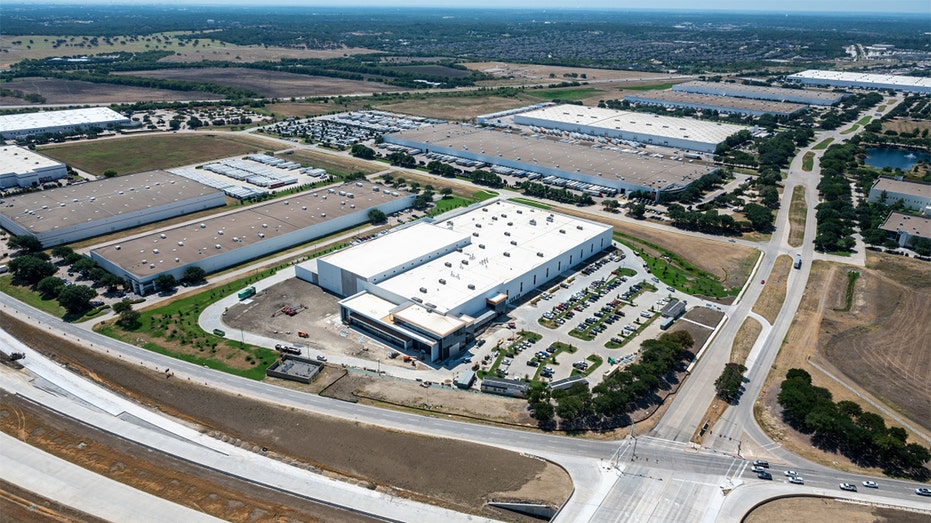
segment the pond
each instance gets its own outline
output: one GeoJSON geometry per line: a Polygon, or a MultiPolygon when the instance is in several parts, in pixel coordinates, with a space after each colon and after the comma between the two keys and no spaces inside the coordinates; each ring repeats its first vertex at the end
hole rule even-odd
{"type": "Polygon", "coordinates": [[[893,147],[872,147],[866,149],[867,155],[865,161],[866,165],[876,168],[881,168],[888,167],[892,169],[898,168],[905,172],[910,169],[919,161],[931,159],[931,154],[923,152],[893,147]]]}

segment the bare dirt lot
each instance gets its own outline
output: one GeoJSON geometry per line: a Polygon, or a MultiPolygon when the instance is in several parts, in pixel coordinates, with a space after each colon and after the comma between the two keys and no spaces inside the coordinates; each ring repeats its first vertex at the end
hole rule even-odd
{"type": "MultiPolygon", "coordinates": [[[[860,271],[861,275],[856,284],[850,312],[839,312],[832,308],[826,309],[821,325],[820,349],[826,359],[859,385],[881,400],[894,406],[912,420],[931,431],[931,322],[927,316],[931,306],[931,264],[909,258],[868,252],[869,269],[860,271]]],[[[843,293],[848,279],[841,275],[831,283],[843,293]]]]}
{"type": "Polygon", "coordinates": [[[541,482],[551,486],[538,491],[559,494],[538,501],[556,506],[565,501],[572,488],[566,473],[557,466],[492,447],[390,431],[268,405],[248,398],[228,395],[216,390],[177,380],[168,387],[162,373],[141,370],[122,361],[104,358],[82,347],[58,339],[8,316],[0,315],[0,325],[19,339],[79,371],[145,403],[198,424],[206,430],[253,445],[267,448],[275,455],[287,456],[345,479],[362,481],[398,495],[405,495],[460,510],[495,518],[518,519],[513,516],[485,506],[487,499],[512,499],[530,482],[541,482]]]}
{"type": "MultiPolygon", "coordinates": [[[[58,79],[22,78],[5,84],[5,88],[21,91],[26,94],[38,94],[45,98],[45,104],[123,103],[160,101],[221,100],[221,95],[196,91],[180,91],[108,84],[99,84],[90,82],[58,79]]],[[[28,105],[23,100],[16,98],[1,98],[0,105],[28,105]]]]}
{"type": "Polygon", "coordinates": [[[204,82],[210,82],[222,85],[252,90],[266,97],[288,97],[297,96],[304,97],[341,95],[346,94],[396,91],[401,89],[381,83],[351,80],[338,78],[304,75],[300,74],[242,68],[206,68],[204,69],[174,69],[139,71],[121,74],[150,78],[204,82]]]}
{"type": "Polygon", "coordinates": [[[568,80],[595,82],[612,81],[624,82],[651,83],[659,83],[668,82],[678,78],[683,81],[681,77],[675,75],[635,71],[589,68],[496,62],[477,62],[461,64],[470,69],[481,71],[499,77],[508,78],[512,77],[522,83],[533,82],[552,82],[556,83],[568,80]],[[563,76],[575,74],[575,78],[563,76]],[[551,78],[551,74],[556,76],[551,78]]]}
{"type": "Polygon", "coordinates": [[[690,310],[677,321],[675,325],[669,332],[687,331],[691,334],[694,341],[693,352],[697,352],[704,344],[713,332],[714,327],[718,324],[723,316],[723,312],[718,311],[705,307],[696,307],[690,310]]]}
{"type": "Polygon", "coordinates": [[[38,523],[106,523],[105,521],[63,505],[56,501],[35,494],[16,485],[0,480],[0,523],[19,523],[23,522],[38,523]]]}
{"type": "MultiPolygon", "coordinates": [[[[927,295],[931,284],[927,263],[912,259],[869,252],[868,264],[872,269],[861,269],[817,260],[813,262],[807,287],[795,319],[764,386],[763,392],[755,407],[756,418],[772,438],[788,450],[824,465],[855,472],[864,472],[842,455],[822,451],[811,446],[810,437],[794,430],[780,420],[781,410],[776,400],[781,382],[789,368],[801,368],[811,374],[814,385],[830,390],[835,401],[848,400],[860,404],[864,410],[881,415],[889,426],[901,425],[862,400],[809,363],[809,358],[836,375],[845,376],[847,383],[864,387],[861,393],[868,394],[870,390],[889,391],[878,400],[885,402],[903,412],[912,412],[915,424],[926,428],[929,397],[928,381],[931,377],[930,325],[925,319],[914,316],[929,306],[927,295]],[[851,312],[836,312],[846,306],[847,270],[859,270],[862,275],[856,284],[851,312]],[[872,344],[857,340],[857,336],[868,336],[872,344]],[[913,321],[904,326],[900,315],[913,321]],[[837,361],[828,360],[827,354],[833,354],[837,361]],[[849,346],[857,342],[855,353],[849,346]],[[876,283],[864,283],[876,279],[876,283]]],[[[876,468],[869,473],[882,474],[876,468]]],[[[910,433],[909,439],[915,442],[915,436],[910,433]]]]}
{"type": "MultiPolygon", "coordinates": [[[[277,491],[261,487],[214,472],[111,435],[48,411],[36,404],[5,393],[0,393],[0,430],[58,457],[140,490],[228,521],[256,523],[280,521],[281,517],[292,520],[346,522],[376,520],[277,491]]],[[[63,521],[88,520],[84,514],[68,514],[63,521]]],[[[65,512],[68,508],[52,505],[46,512],[65,512]]],[[[34,521],[30,516],[20,521],[34,521]]]]}
{"type": "Polygon", "coordinates": [[[480,96],[482,97],[469,96],[451,97],[432,97],[394,102],[379,103],[378,108],[382,110],[433,118],[464,121],[472,119],[477,116],[528,105],[528,100],[517,97],[512,98],[480,96]]]}
{"type": "Polygon", "coordinates": [[[842,521],[846,523],[922,523],[927,521],[927,515],[908,511],[843,502],[832,499],[812,497],[791,497],[780,499],[761,505],[746,516],[742,523],[762,523],[776,521],[796,521],[800,519],[816,522],[835,521],[842,521]]]}
{"type": "Polygon", "coordinates": [[[771,324],[775,322],[784,303],[787,290],[787,283],[788,277],[792,264],[792,259],[787,255],[781,255],[776,260],[769,278],[766,282],[760,297],[751,309],[765,318],[771,324]]]}
{"type": "Polygon", "coordinates": [[[338,58],[352,55],[378,52],[369,49],[344,47],[329,49],[302,49],[256,46],[236,46],[229,44],[224,44],[219,47],[211,47],[199,49],[187,48],[180,48],[176,50],[174,55],[163,58],[160,62],[198,62],[206,60],[232,60],[238,62],[276,61],[285,58],[319,58],[323,59],[338,58]]]}

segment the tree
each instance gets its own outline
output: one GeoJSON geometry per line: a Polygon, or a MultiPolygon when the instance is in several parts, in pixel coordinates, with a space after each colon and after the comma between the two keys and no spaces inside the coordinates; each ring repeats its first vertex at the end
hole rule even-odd
{"type": "Polygon", "coordinates": [[[135,329],[139,324],[140,313],[132,308],[132,303],[127,300],[122,300],[122,301],[115,303],[112,308],[114,312],[119,316],[116,322],[119,325],[127,329],[135,329]]]}
{"type": "Polygon", "coordinates": [[[33,253],[42,251],[42,243],[36,236],[28,235],[22,235],[20,236],[11,236],[7,241],[8,247],[12,250],[17,250],[22,251],[25,253],[33,253]]]}
{"type": "Polygon", "coordinates": [[[98,284],[106,288],[108,292],[115,292],[118,286],[123,283],[123,279],[117,276],[110,273],[106,273],[103,277],[96,281],[98,284]]]}
{"type": "Polygon", "coordinates": [[[440,194],[444,197],[444,199],[451,196],[453,192],[451,188],[449,187],[444,187],[444,188],[440,190],[440,194]]]}
{"type": "Polygon", "coordinates": [[[80,273],[82,276],[86,276],[91,270],[97,267],[97,264],[91,258],[83,257],[71,265],[71,269],[76,272],[80,273]]]}
{"type": "Polygon", "coordinates": [[[387,215],[381,210],[376,208],[371,210],[368,214],[369,221],[373,225],[384,223],[387,221],[387,215]]]}
{"type": "Polygon", "coordinates": [[[75,314],[83,312],[90,308],[90,300],[97,296],[97,292],[88,286],[82,285],[71,285],[63,288],[58,297],[59,303],[70,313],[75,314]]]}
{"type": "Polygon", "coordinates": [[[718,397],[728,402],[732,402],[739,394],[741,386],[743,382],[743,375],[747,370],[744,365],[736,363],[727,363],[722,373],[714,384],[718,397]]]}
{"type": "Polygon", "coordinates": [[[193,285],[203,281],[206,276],[206,271],[198,266],[194,265],[195,266],[190,266],[185,269],[182,276],[181,281],[189,285],[193,285]]]}
{"type": "Polygon", "coordinates": [[[51,254],[53,257],[60,258],[65,261],[74,253],[73,249],[67,246],[60,245],[52,248],[51,250],[51,254]]]}
{"type": "Polygon", "coordinates": [[[354,144],[349,152],[352,156],[368,160],[375,159],[375,151],[367,146],[360,144],[354,144]]]}
{"type": "Polygon", "coordinates": [[[12,259],[9,263],[9,269],[13,276],[15,281],[28,285],[35,285],[44,278],[54,275],[57,271],[56,267],[52,263],[48,261],[32,255],[26,255],[12,259]]]}
{"type": "Polygon", "coordinates": [[[771,230],[774,221],[774,217],[771,210],[761,205],[753,203],[745,204],[743,211],[747,219],[751,224],[754,230],[761,232],[765,232],[771,230]]]}
{"type": "Polygon", "coordinates": [[[36,291],[40,293],[44,299],[48,299],[57,298],[64,286],[64,280],[55,276],[48,276],[40,280],[36,285],[36,291]]]}
{"type": "Polygon", "coordinates": [[[630,206],[629,211],[631,216],[637,219],[643,219],[645,215],[646,205],[642,203],[638,203],[630,206]]]}
{"type": "Polygon", "coordinates": [[[154,281],[156,292],[163,293],[169,293],[175,290],[178,282],[173,275],[166,273],[161,273],[154,281]]]}
{"type": "Polygon", "coordinates": [[[114,169],[107,169],[103,172],[103,176],[106,178],[111,178],[117,176],[118,172],[114,169]]]}

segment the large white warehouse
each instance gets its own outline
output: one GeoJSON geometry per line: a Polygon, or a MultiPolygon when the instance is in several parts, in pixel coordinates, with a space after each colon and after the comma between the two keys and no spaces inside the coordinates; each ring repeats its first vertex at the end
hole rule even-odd
{"type": "Polygon", "coordinates": [[[502,200],[497,200],[476,205],[458,214],[400,229],[372,241],[296,266],[296,276],[345,297],[340,303],[342,320],[406,350],[419,351],[432,361],[455,357],[476,332],[506,310],[508,303],[517,300],[578,264],[612,245],[612,227],[502,200]]]}
{"type": "Polygon", "coordinates": [[[1,146],[0,151],[0,189],[6,189],[12,187],[29,187],[67,177],[67,168],[64,164],[24,148],[12,146],[1,146]]]}
{"type": "Polygon", "coordinates": [[[798,82],[805,85],[813,85],[871,89],[888,89],[906,92],[925,94],[931,93],[931,78],[883,74],[876,74],[853,72],[844,72],[821,70],[807,70],[802,72],[787,76],[787,80],[798,82]]]}
{"type": "Polygon", "coordinates": [[[655,195],[661,192],[673,192],[683,190],[692,182],[716,169],[703,164],[665,159],[658,153],[651,155],[642,149],[613,147],[608,144],[588,147],[539,136],[533,137],[468,125],[441,124],[427,126],[384,136],[384,142],[417,149],[426,153],[439,153],[530,173],[544,177],[551,176],[562,179],[592,184],[613,189],[622,194],[640,190],[655,195]]]}
{"type": "Polygon", "coordinates": [[[0,226],[15,235],[35,235],[46,248],[163,220],[226,204],[224,192],[164,171],[150,171],[130,175],[77,184],[4,198],[0,210],[0,226]]]}
{"type": "Polygon", "coordinates": [[[679,108],[688,108],[705,111],[716,111],[720,113],[732,113],[756,116],[767,114],[787,117],[801,112],[807,109],[806,105],[798,103],[789,103],[778,101],[743,98],[705,94],[701,94],[671,90],[653,91],[641,94],[624,96],[624,100],[634,103],[679,108]]]}
{"type": "Polygon", "coordinates": [[[104,269],[130,281],[135,292],[143,294],[153,291],[155,278],[166,272],[180,279],[188,266],[197,266],[209,273],[328,235],[367,222],[370,210],[377,209],[390,214],[409,207],[415,198],[412,194],[386,190],[380,186],[361,181],[328,188],[315,189],[217,215],[203,220],[172,227],[126,240],[117,241],[91,249],[90,256],[104,269]]]}
{"type": "Polygon", "coordinates": [[[730,97],[806,104],[811,105],[828,106],[839,102],[848,94],[826,91],[782,88],[747,85],[737,83],[692,81],[674,85],[672,91],[730,97]]]}
{"type": "Polygon", "coordinates": [[[99,107],[93,108],[14,114],[0,116],[0,137],[7,139],[21,139],[41,134],[68,133],[96,127],[103,129],[112,129],[122,126],[130,125],[131,121],[122,115],[108,108],[99,107]]]}
{"type": "Polygon", "coordinates": [[[514,115],[513,120],[516,124],[581,133],[596,136],[604,136],[648,144],[707,152],[712,152],[728,137],[742,130],[750,130],[744,126],[651,114],[572,105],[557,105],[514,115]]]}

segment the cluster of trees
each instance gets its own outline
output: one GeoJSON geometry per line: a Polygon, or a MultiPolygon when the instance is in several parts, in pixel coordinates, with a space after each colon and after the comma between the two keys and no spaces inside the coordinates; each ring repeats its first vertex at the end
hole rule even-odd
{"type": "Polygon", "coordinates": [[[45,103],[46,99],[45,97],[37,93],[24,93],[23,91],[15,89],[0,88],[0,97],[7,97],[18,98],[31,103],[45,103]]]}
{"type": "Polygon", "coordinates": [[[415,158],[407,153],[399,152],[391,152],[386,157],[391,165],[407,168],[411,168],[415,167],[417,163],[415,158]]]}
{"type": "Polygon", "coordinates": [[[822,177],[818,187],[822,202],[817,205],[817,234],[815,240],[816,249],[823,252],[850,251],[855,245],[854,234],[857,217],[853,204],[850,184],[845,173],[850,169],[857,169],[856,153],[859,147],[852,143],[831,145],[825,152],[820,162],[822,177]]]}
{"type": "Polygon", "coordinates": [[[350,154],[355,157],[363,159],[370,160],[374,159],[376,155],[374,150],[364,145],[360,144],[354,144],[350,150],[350,154]]]}
{"type": "Polygon", "coordinates": [[[787,423],[804,433],[811,435],[812,443],[818,448],[831,452],[840,452],[861,467],[881,467],[886,474],[912,477],[918,479],[927,479],[929,472],[925,465],[931,458],[931,450],[917,443],[907,443],[907,432],[899,427],[887,427],[882,417],[874,413],[863,410],[859,404],[849,401],[834,402],[830,390],[812,385],[812,377],[803,369],[789,369],[777,398],[787,423]]]}
{"type": "Polygon", "coordinates": [[[582,429],[602,428],[622,425],[628,412],[659,402],[656,391],[670,388],[674,380],[674,373],[684,362],[692,357],[689,351],[695,342],[687,331],[662,334],[659,338],[644,341],[641,347],[641,356],[639,361],[609,375],[591,390],[585,384],[575,384],[567,390],[551,391],[543,384],[533,384],[528,392],[527,400],[533,411],[533,415],[543,428],[556,428],[557,417],[561,428],[582,429]]]}
{"type": "Polygon", "coordinates": [[[437,160],[429,161],[426,166],[428,170],[431,174],[434,174],[449,178],[455,177],[460,171],[455,167],[446,163],[437,160]]]}
{"type": "Polygon", "coordinates": [[[709,209],[702,212],[690,211],[678,204],[669,204],[668,209],[668,215],[674,226],[685,230],[698,231],[710,234],[730,235],[752,230],[762,232],[767,232],[771,230],[775,219],[771,210],[762,205],[754,203],[747,203],[742,210],[746,220],[736,220],[733,216],[726,214],[721,214],[715,209],[709,209]]]}
{"type": "Polygon", "coordinates": [[[826,130],[832,130],[837,128],[846,123],[856,120],[862,111],[878,104],[883,100],[883,95],[877,91],[864,94],[856,94],[845,98],[840,104],[839,110],[833,109],[822,116],[820,127],[826,130]]]}
{"type": "Polygon", "coordinates": [[[726,184],[729,178],[732,178],[731,172],[719,169],[703,176],[693,182],[682,191],[675,193],[661,193],[661,201],[665,203],[676,201],[686,203],[694,203],[701,199],[704,194],[726,184]]]}
{"type": "Polygon", "coordinates": [[[558,202],[584,206],[591,205],[595,203],[593,198],[587,194],[578,195],[566,189],[529,181],[523,181],[519,186],[525,195],[553,200],[558,202]]]}
{"type": "Polygon", "coordinates": [[[505,181],[498,175],[489,171],[479,169],[473,171],[470,176],[471,181],[476,184],[493,188],[501,188],[506,185],[505,181]]]}
{"type": "MultiPolygon", "coordinates": [[[[84,285],[66,285],[64,280],[56,276],[57,268],[51,261],[51,256],[42,250],[41,242],[33,236],[13,236],[8,241],[9,248],[19,250],[19,255],[10,260],[8,265],[15,284],[30,286],[46,299],[56,299],[69,314],[81,314],[90,308],[90,302],[97,294],[96,290],[84,285]]],[[[93,276],[103,280],[110,274],[96,267],[95,262],[74,253],[70,248],[57,248],[57,255],[63,255],[64,260],[73,260],[72,269],[86,275],[95,269],[104,274],[93,272],[93,276]]],[[[118,277],[116,285],[122,282],[118,277]]]]}

